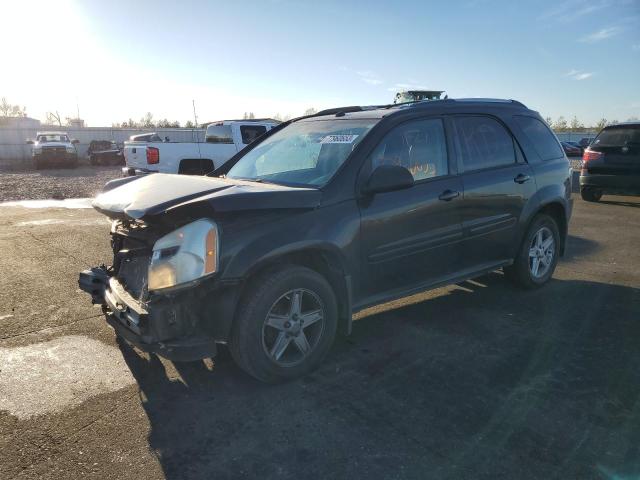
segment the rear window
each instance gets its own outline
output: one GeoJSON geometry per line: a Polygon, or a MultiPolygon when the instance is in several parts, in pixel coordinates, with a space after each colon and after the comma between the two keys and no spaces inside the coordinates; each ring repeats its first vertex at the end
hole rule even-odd
{"type": "Polygon", "coordinates": [[[209,126],[206,131],[206,143],[211,143],[234,144],[232,136],[231,126],[227,125],[217,125],[213,126],[209,126]]]}
{"type": "Polygon", "coordinates": [[[515,116],[515,120],[523,132],[530,141],[539,157],[544,161],[560,158],[565,155],[556,138],[542,121],[533,117],[521,116],[515,116]]]}
{"type": "Polygon", "coordinates": [[[455,119],[464,172],[514,164],[516,160],[513,140],[511,136],[499,122],[491,118],[482,116],[475,116],[471,117],[460,117],[455,119]]]}
{"type": "Polygon", "coordinates": [[[603,130],[596,138],[592,144],[596,146],[618,146],[633,145],[637,146],[640,145],[640,125],[631,125],[625,126],[609,127],[603,130]]]}

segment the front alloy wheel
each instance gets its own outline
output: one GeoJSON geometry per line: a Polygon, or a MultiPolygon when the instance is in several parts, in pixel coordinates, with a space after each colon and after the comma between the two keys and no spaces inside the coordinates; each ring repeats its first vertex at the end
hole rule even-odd
{"type": "Polygon", "coordinates": [[[266,316],[262,332],[262,341],[265,352],[275,363],[281,366],[292,366],[301,363],[316,348],[324,327],[324,307],[318,295],[311,291],[304,289],[298,289],[287,292],[276,301],[266,316]]]}
{"type": "Polygon", "coordinates": [[[337,329],[337,302],[334,291],[325,278],[317,272],[305,267],[294,265],[286,265],[265,271],[251,280],[239,303],[239,310],[233,325],[229,346],[233,358],[242,369],[259,380],[271,383],[298,378],[318,367],[331,346],[337,329]]]}

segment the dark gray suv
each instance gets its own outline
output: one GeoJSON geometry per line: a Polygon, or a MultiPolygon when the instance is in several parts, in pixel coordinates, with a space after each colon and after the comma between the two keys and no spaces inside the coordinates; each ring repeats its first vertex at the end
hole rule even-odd
{"type": "Polygon", "coordinates": [[[80,285],[103,307],[107,320],[120,336],[142,349],[176,360],[191,360],[214,356],[218,344],[227,344],[238,365],[259,380],[274,382],[301,376],[319,365],[338,332],[349,334],[354,311],[430,288],[465,280],[501,268],[516,283],[527,288],[538,288],[549,280],[564,249],[572,206],[569,163],[560,145],[539,114],[512,100],[471,99],[430,101],[402,105],[336,108],[281,124],[253,143],[208,177],[154,174],[111,181],[94,201],[94,207],[112,219],[113,264],[81,272],[80,285]]]}

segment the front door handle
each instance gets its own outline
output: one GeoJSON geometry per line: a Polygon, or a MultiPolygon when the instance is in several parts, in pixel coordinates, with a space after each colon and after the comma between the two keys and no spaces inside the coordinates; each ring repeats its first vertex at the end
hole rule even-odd
{"type": "Polygon", "coordinates": [[[514,178],[514,182],[521,184],[522,184],[530,180],[530,177],[531,176],[520,173],[514,178]]]}
{"type": "Polygon", "coordinates": [[[461,194],[457,191],[453,191],[453,190],[448,189],[439,195],[439,199],[445,201],[449,201],[459,196],[461,194]]]}

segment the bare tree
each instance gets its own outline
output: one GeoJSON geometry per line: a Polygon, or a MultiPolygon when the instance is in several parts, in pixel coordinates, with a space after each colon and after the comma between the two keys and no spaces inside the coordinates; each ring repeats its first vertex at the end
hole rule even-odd
{"type": "Polygon", "coordinates": [[[167,118],[160,120],[156,123],[156,127],[161,128],[178,128],[181,126],[180,125],[179,121],[169,121],[167,118]]]}
{"type": "Polygon", "coordinates": [[[309,115],[313,115],[313,114],[317,113],[317,110],[313,107],[309,107],[311,108],[306,109],[303,115],[305,116],[309,115]]]}
{"type": "Polygon", "coordinates": [[[578,118],[574,115],[570,123],[570,129],[573,131],[584,129],[584,124],[578,120],[578,118]]]}
{"type": "Polygon", "coordinates": [[[145,116],[141,119],[140,123],[143,128],[154,128],[155,124],[153,120],[153,116],[151,112],[147,112],[145,116]]]}
{"type": "Polygon", "coordinates": [[[606,118],[602,118],[596,123],[595,128],[599,130],[603,129],[608,123],[606,118]]]}
{"type": "Polygon", "coordinates": [[[187,128],[191,129],[195,128],[195,127],[194,123],[190,120],[188,120],[185,124],[185,128],[187,128]]]}
{"type": "Polygon", "coordinates": [[[47,123],[52,125],[57,124],[58,126],[62,126],[61,116],[57,110],[54,114],[54,112],[47,112],[46,115],[46,121],[47,123]]]}
{"type": "Polygon", "coordinates": [[[285,115],[283,116],[279,113],[277,113],[272,116],[273,120],[274,119],[281,122],[287,121],[291,118],[289,115],[285,115]]]}
{"type": "Polygon", "coordinates": [[[11,117],[27,117],[26,111],[26,107],[21,107],[18,105],[9,104],[4,96],[0,101],[0,116],[11,117]]]}
{"type": "Polygon", "coordinates": [[[553,121],[552,117],[548,116],[544,119],[545,121],[549,127],[552,127],[553,123],[553,121]]]}
{"type": "Polygon", "coordinates": [[[565,116],[561,116],[554,122],[553,126],[554,130],[561,131],[566,131],[568,127],[567,120],[563,117],[565,116]]]}

